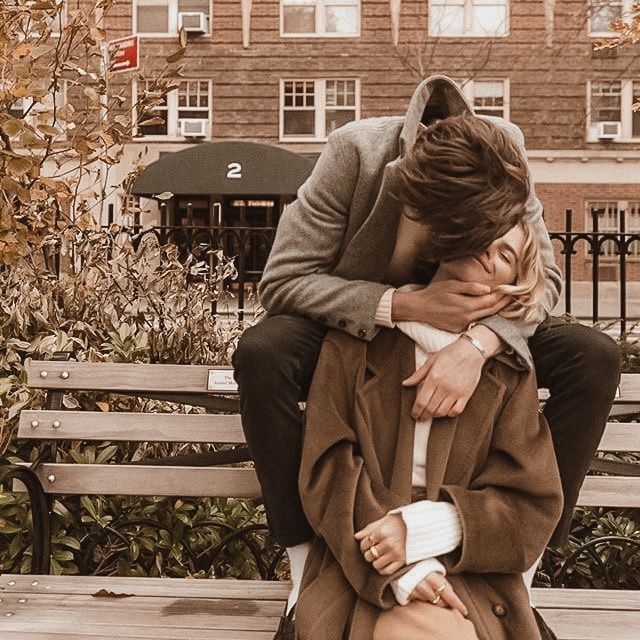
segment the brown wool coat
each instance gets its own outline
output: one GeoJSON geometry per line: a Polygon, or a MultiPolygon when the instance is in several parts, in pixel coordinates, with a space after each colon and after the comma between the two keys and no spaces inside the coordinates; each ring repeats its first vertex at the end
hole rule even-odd
{"type": "MultiPolygon", "coordinates": [[[[300,487],[304,509],[316,534],[308,561],[296,610],[296,631],[298,640],[370,640],[378,611],[396,605],[387,577],[381,576],[364,560],[352,535],[393,508],[410,502],[414,422],[409,413],[416,391],[401,387],[401,381],[415,371],[415,343],[397,330],[384,330],[369,344],[337,331],[330,333],[324,343],[308,399],[300,487]]],[[[430,433],[427,458],[427,499],[453,501],[462,517],[463,540],[459,549],[443,558],[452,585],[467,606],[480,640],[540,640],[521,574],[540,556],[559,516],[562,504],[560,483],[548,427],[539,411],[534,373],[518,371],[492,359],[486,366],[479,384],[461,417],[434,420],[430,433]]]]}

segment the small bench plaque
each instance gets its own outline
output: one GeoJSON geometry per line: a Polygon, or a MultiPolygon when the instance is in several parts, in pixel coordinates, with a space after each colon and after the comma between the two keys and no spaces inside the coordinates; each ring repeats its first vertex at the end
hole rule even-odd
{"type": "Polygon", "coordinates": [[[233,370],[229,368],[230,369],[210,369],[208,373],[208,380],[207,389],[210,391],[226,393],[237,393],[237,385],[233,377],[233,370]]]}

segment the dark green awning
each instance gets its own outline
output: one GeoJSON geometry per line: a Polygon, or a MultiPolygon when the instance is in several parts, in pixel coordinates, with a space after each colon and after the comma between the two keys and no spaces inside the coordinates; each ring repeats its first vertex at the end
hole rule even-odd
{"type": "Polygon", "coordinates": [[[240,141],[222,141],[197,144],[181,151],[162,155],[158,160],[148,166],[134,184],[133,193],[146,196],[167,192],[179,195],[216,194],[250,195],[271,194],[294,195],[312,170],[314,163],[311,159],[272,145],[240,141]]]}

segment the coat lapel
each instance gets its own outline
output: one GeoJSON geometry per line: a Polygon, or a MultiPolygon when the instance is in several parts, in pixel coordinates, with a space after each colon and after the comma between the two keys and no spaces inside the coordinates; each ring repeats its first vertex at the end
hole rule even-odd
{"type": "Polygon", "coordinates": [[[460,483],[470,473],[474,458],[478,456],[478,445],[483,439],[487,430],[491,429],[504,395],[506,387],[490,373],[488,365],[483,372],[479,385],[469,401],[463,413],[458,418],[438,418],[433,421],[430,433],[427,452],[426,487],[428,500],[437,500],[441,486],[445,483],[452,484],[460,483]],[[455,456],[450,456],[455,448],[455,456]]]}

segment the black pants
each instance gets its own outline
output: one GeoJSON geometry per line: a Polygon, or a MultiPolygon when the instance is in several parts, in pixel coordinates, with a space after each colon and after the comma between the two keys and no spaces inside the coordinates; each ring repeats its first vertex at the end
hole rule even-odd
{"type": "MultiPolygon", "coordinates": [[[[298,474],[301,456],[302,416],[298,403],[306,396],[326,330],[323,325],[298,316],[280,315],[268,317],[244,332],[234,356],[235,376],[239,386],[243,427],[261,486],[270,529],[278,542],[285,546],[293,546],[309,540],[313,533],[304,515],[298,493],[298,474]]],[[[551,395],[543,410],[551,428],[563,485],[565,504],[561,520],[552,539],[553,545],[564,542],[582,482],[602,434],[619,379],[620,353],[616,344],[608,336],[588,327],[551,317],[541,325],[529,342],[540,387],[548,388],[551,395]]]]}

